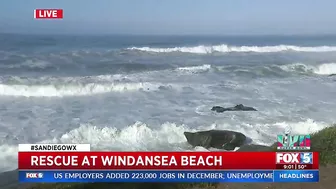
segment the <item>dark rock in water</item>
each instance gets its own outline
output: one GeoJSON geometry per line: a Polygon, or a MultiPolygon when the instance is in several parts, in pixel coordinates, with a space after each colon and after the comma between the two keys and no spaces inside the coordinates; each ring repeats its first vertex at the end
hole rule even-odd
{"type": "Polygon", "coordinates": [[[243,134],[239,132],[232,131],[226,130],[211,130],[207,131],[201,131],[193,133],[191,132],[184,132],[184,134],[189,144],[190,144],[195,147],[196,146],[201,146],[205,148],[209,148],[211,147],[219,149],[229,150],[233,150],[237,147],[239,147],[244,144],[246,140],[246,136],[243,134]]]}
{"type": "Polygon", "coordinates": [[[252,107],[248,107],[241,104],[239,104],[233,107],[231,107],[225,108],[220,106],[216,106],[212,107],[212,109],[210,110],[215,111],[219,113],[226,111],[257,111],[256,109],[252,107]]]}
{"type": "Polygon", "coordinates": [[[336,74],[329,74],[331,75],[327,75],[330,76],[336,76],[336,74]]]}
{"type": "Polygon", "coordinates": [[[211,110],[214,111],[218,112],[222,112],[226,111],[226,108],[224,108],[220,106],[214,106],[214,108],[213,106],[211,110]]]}
{"type": "Polygon", "coordinates": [[[251,152],[266,151],[272,151],[272,147],[268,146],[261,145],[249,144],[248,145],[244,145],[240,147],[237,151],[246,152],[251,152]]]}

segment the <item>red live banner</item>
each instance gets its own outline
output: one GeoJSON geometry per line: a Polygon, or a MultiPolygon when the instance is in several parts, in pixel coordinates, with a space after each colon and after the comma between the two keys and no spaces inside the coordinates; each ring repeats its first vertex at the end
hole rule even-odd
{"type": "Polygon", "coordinates": [[[34,12],[34,18],[37,19],[62,19],[63,17],[63,9],[35,9],[34,12]]]}
{"type": "MultiPolygon", "coordinates": [[[[50,170],[54,169],[75,170],[86,170],[90,169],[101,170],[157,170],[181,170],[185,169],[192,170],[204,170],[243,169],[250,169],[259,170],[263,169],[272,170],[279,168],[276,158],[276,152],[18,152],[18,168],[22,170],[50,170]]],[[[318,153],[314,152],[312,153],[313,159],[312,164],[309,165],[309,169],[319,169],[318,153]]]]}

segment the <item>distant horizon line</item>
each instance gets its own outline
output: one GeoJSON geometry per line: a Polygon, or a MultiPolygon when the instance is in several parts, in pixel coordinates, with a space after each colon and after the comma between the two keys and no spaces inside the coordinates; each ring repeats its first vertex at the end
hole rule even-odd
{"type": "Polygon", "coordinates": [[[107,34],[99,33],[92,34],[94,33],[76,33],[78,34],[72,33],[29,33],[9,32],[0,32],[0,35],[32,35],[53,36],[84,36],[82,37],[89,36],[98,36],[96,37],[103,36],[137,36],[142,37],[140,36],[165,37],[327,37],[331,37],[335,36],[336,38],[336,33],[332,33],[310,34],[148,34],[138,33],[140,34],[132,33],[111,33],[107,34]]]}

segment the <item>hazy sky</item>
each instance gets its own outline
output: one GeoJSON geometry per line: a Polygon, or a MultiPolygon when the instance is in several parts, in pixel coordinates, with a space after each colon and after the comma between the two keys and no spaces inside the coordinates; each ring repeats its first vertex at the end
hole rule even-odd
{"type": "Polygon", "coordinates": [[[0,32],[33,33],[69,33],[74,34],[79,33],[83,34],[87,33],[94,34],[112,34],[116,33],[127,34],[213,34],[217,35],[246,34],[336,34],[336,0],[0,0],[0,32]],[[33,15],[33,10],[37,8],[62,8],[64,11],[64,20],[34,20],[33,15]]]}

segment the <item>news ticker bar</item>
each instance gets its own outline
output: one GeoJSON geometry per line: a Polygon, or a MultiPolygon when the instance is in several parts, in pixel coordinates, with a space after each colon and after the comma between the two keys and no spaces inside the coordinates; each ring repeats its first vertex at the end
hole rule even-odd
{"type": "Polygon", "coordinates": [[[166,182],[220,182],[243,183],[283,182],[319,182],[319,170],[271,170],[249,171],[31,171],[20,171],[19,173],[19,181],[22,183],[50,183],[61,182],[66,183],[75,182],[80,183],[103,182],[166,182]]]}

